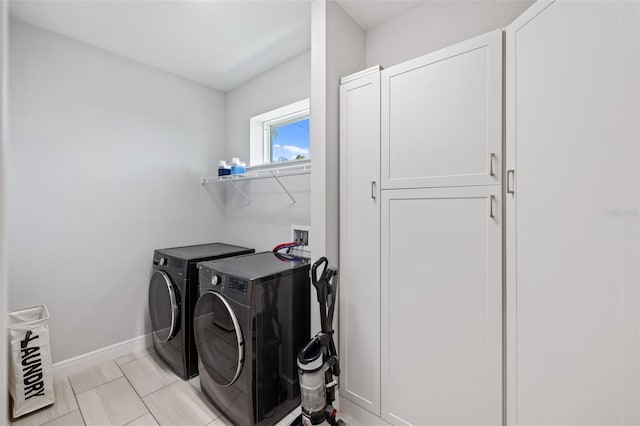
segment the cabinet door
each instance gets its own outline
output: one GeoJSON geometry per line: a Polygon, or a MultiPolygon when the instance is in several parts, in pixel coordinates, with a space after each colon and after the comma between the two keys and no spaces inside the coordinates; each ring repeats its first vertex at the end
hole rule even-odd
{"type": "Polygon", "coordinates": [[[640,173],[640,4],[636,2],[556,2],[537,3],[507,28],[507,168],[508,172],[506,261],[507,269],[507,418],[510,425],[640,425],[640,173]]]}
{"type": "Polygon", "coordinates": [[[382,315],[382,417],[392,424],[435,425],[498,425],[502,423],[502,237],[500,185],[474,187],[400,190],[382,190],[382,259],[381,263],[382,315]]]}
{"type": "Polygon", "coordinates": [[[382,71],[382,189],[496,184],[501,182],[502,138],[502,32],[497,30],[382,71]]]}
{"type": "Polygon", "coordinates": [[[340,394],[344,397],[375,414],[380,415],[380,235],[379,169],[380,153],[379,120],[380,75],[377,71],[341,86],[340,111],[340,186],[340,343],[341,359],[340,394]]]}

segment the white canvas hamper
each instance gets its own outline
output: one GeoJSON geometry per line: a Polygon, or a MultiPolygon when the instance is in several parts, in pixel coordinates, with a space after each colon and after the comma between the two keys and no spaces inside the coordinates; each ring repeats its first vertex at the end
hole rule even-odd
{"type": "Polygon", "coordinates": [[[51,354],[50,355],[48,322],[49,312],[44,304],[12,312],[9,315],[10,362],[9,369],[9,391],[13,400],[13,418],[18,417],[54,403],[55,399],[53,384],[51,354]]]}

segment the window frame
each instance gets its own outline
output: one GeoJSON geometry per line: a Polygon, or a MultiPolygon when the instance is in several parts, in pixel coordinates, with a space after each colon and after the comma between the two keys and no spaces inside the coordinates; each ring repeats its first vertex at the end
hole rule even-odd
{"type": "MultiPolygon", "coordinates": [[[[310,118],[309,109],[298,111],[294,113],[268,121],[263,122],[263,127],[264,159],[267,160],[264,164],[275,164],[280,162],[273,161],[271,154],[272,154],[271,127],[281,125],[290,124],[310,118]]],[[[288,160],[284,162],[295,161],[293,160],[288,160]]]]}
{"type": "MultiPolygon", "coordinates": [[[[288,122],[303,121],[298,119],[310,118],[310,98],[301,100],[250,118],[250,156],[249,160],[250,166],[269,165],[282,165],[301,160],[291,160],[280,162],[271,162],[271,150],[272,146],[271,135],[271,127],[275,125],[281,125],[288,122]]],[[[308,161],[311,157],[303,159],[308,161]]]]}

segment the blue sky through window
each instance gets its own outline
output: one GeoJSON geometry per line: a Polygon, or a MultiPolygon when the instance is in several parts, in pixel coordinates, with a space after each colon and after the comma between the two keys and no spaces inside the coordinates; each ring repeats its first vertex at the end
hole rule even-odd
{"type": "Polygon", "coordinates": [[[271,149],[271,162],[278,162],[294,160],[303,158],[306,159],[310,157],[309,148],[309,119],[308,117],[301,120],[272,126],[271,149]],[[273,128],[278,128],[275,133],[273,128]]]}

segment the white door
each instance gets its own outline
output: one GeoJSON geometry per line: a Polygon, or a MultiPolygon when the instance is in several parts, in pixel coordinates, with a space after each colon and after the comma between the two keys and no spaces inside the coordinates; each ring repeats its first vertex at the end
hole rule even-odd
{"type": "Polygon", "coordinates": [[[494,185],[460,188],[382,190],[382,250],[381,271],[382,307],[382,418],[393,424],[434,425],[498,425],[502,423],[502,255],[501,186],[494,185]]]}
{"type": "Polygon", "coordinates": [[[340,378],[340,394],[353,402],[379,416],[380,412],[380,208],[379,194],[380,168],[380,73],[378,68],[365,76],[342,85],[340,91],[340,232],[340,344],[342,372],[340,378]]]}
{"type": "Polygon", "coordinates": [[[510,425],[640,425],[640,26],[640,3],[605,1],[560,1],[536,4],[507,28],[507,147],[506,244],[507,278],[507,418],[510,425]]]}
{"type": "Polygon", "coordinates": [[[382,189],[496,184],[501,182],[502,140],[502,30],[497,30],[384,70],[381,78],[382,90],[382,189]]]}

